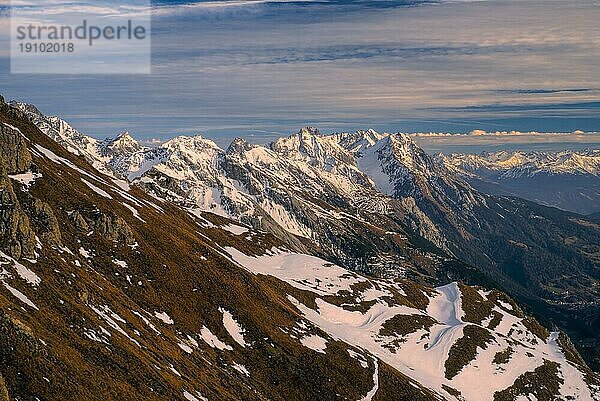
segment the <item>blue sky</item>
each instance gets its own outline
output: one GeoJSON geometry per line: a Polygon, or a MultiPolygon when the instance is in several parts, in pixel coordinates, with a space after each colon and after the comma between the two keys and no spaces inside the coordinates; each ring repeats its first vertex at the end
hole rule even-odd
{"type": "MultiPolygon", "coordinates": [[[[325,132],[373,127],[378,130],[411,132],[416,131],[468,132],[477,128],[492,131],[600,131],[600,32],[596,27],[600,17],[600,3],[596,0],[565,1],[561,0],[417,1],[228,1],[196,2],[154,1],[152,75],[103,76],[9,75],[7,29],[0,29],[0,93],[6,97],[35,103],[44,113],[60,115],[82,131],[98,137],[108,137],[127,129],[139,138],[167,138],[180,134],[202,133],[224,143],[238,135],[260,142],[295,131],[303,125],[315,125],[325,132]]],[[[572,139],[565,135],[554,147],[597,146],[597,136],[572,139]]],[[[548,146],[548,139],[521,136],[510,143],[548,146]]],[[[38,0],[38,7],[56,6],[66,0],[38,0]]],[[[106,7],[117,7],[124,2],[104,1],[106,7]]],[[[451,146],[469,146],[464,137],[451,146]]],[[[495,147],[506,141],[505,137],[496,140],[495,147]]],[[[438,141],[432,150],[441,150],[438,141]]]]}

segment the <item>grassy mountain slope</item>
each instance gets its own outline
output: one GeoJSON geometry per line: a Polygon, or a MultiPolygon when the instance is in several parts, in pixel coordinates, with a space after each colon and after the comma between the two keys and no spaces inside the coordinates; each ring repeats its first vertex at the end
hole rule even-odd
{"type": "Polygon", "coordinates": [[[75,157],[38,130],[20,113],[0,101],[0,203],[0,396],[10,400],[207,400],[297,400],[500,399],[507,394],[526,395],[531,389],[558,398],[593,399],[599,382],[565,338],[548,332],[504,294],[455,284],[435,289],[407,280],[374,280],[350,272],[312,256],[290,253],[279,239],[209,213],[192,213],[99,173],[82,158],[75,157]],[[491,362],[497,353],[513,350],[502,367],[491,362]],[[555,385],[529,379],[541,374],[555,385]],[[474,385],[474,377],[481,379],[479,387],[474,385]]]}

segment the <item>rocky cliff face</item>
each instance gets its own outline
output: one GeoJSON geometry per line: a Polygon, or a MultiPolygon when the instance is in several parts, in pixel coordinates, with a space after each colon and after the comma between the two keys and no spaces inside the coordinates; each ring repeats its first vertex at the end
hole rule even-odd
{"type": "Polygon", "coordinates": [[[12,174],[23,173],[29,170],[31,163],[31,156],[26,146],[24,137],[23,137],[18,129],[8,124],[0,125],[0,139],[2,142],[2,147],[0,150],[1,164],[6,169],[7,173],[12,174]]]}
{"type": "Polygon", "coordinates": [[[31,166],[31,156],[26,146],[25,139],[17,128],[7,124],[0,124],[0,131],[0,239],[1,249],[16,258],[29,257],[34,257],[35,235],[31,228],[29,218],[24,212],[13,188],[12,181],[9,176],[29,173],[31,166]]]}

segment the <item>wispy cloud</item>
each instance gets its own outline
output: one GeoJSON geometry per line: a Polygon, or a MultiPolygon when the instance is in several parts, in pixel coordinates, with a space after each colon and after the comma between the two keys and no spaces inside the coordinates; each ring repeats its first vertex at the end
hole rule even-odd
{"type": "MultiPolygon", "coordinates": [[[[76,123],[97,136],[108,136],[125,129],[146,137],[164,137],[201,130],[219,136],[258,135],[259,131],[290,132],[309,122],[331,130],[373,127],[387,130],[468,132],[475,129],[490,131],[564,131],[600,129],[598,60],[600,56],[600,34],[596,28],[600,7],[594,5],[595,0],[516,1],[494,0],[477,2],[447,1],[165,1],[154,1],[153,38],[153,74],[149,76],[81,77],[9,76],[7,54],[0,49],[0,77],[5,95],[35,102],[50,113],[72,116],[76,123]]],[[[100,1],[80,3],[106,7],[106,12],[137,12],[130,2],[100,1]]],[[[67,2],[55,1],[56,10],[67,2]]]]}
{"type": "Polygon", "coordinates": [[[525,114],[535,112],[549,114],[553,114],[560,112],[573,114],[582,113],[587,114],[595,110],[600,109],[600,101],[593,100],[582,102],[567,102],[555,103],[551,101],[546,103],[488,104],[469,106],[446,107],[440,108],[429,108],[433,111],[459,111],[485,113],[512,113],[525,114]]]}
{"type": "Polygon", "coordinates": [[[548,89],[503,89],[496,91],[499,93],[525,94],[533,94],[531,95],[540,94],[552,94],[569,93],[590,92],[594,90],[590,88],[576,88],[556,89],[550,88],[548,89]]]}
{"type": "Polygon", "coordinates": [[[558,150],[571,149],[575,150],[592,149],[597,149],[600,142],[600,133],[596,132],[580,133],[549,133],[527,132],[495,132],[479,135],[462,134],[428,135],[413,134],[413,138],[422,147],[431,152],[442,152],[446,153],[457,152],[475,152],[505,149],[538,150],[558,150]]]}

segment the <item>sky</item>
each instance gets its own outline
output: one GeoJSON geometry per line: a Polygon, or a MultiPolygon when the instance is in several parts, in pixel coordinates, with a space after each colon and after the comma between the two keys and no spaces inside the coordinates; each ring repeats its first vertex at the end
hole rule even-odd
{"type": "MultiPolygon", "coordinates": [[[[31,102],[46,114],[61,116],[83,132],[102,139],[127,130],[140,139],[165,139],[182,134],[203,134],[224,145],[237,135],[259,143],[298,131],[301,126],[312,125],[326,133],[371,128],[381,131],[467,133],[474,130],[540,132],[600,131],[600,2],[596,0],[540,0],[436,1],[414,0],[354,1],[335,0],[313,1],[159,1],[153,3],[152,32],[152,73],[148,75],[56,75],[10,74],[7,9],[0,6],[0,92],[5,98],[31,102]]],[[[491,150],[505,147],[550,149],[599,147],[599,134],[537,135],[470,135],[415,137],[429,151],[491,150]]],[[[93,1],[35,0],[32,12],[69,7],[104,7],[107,13],[136,14],[137,9],[112,0],[93,1]]],[[[12,6],[23,8],[28,0],[13,0],[12,6]]]]}

